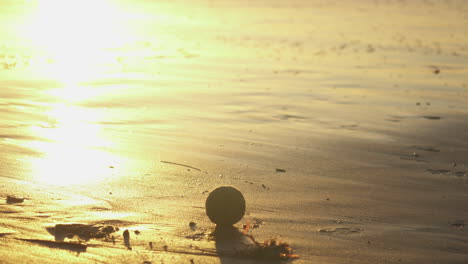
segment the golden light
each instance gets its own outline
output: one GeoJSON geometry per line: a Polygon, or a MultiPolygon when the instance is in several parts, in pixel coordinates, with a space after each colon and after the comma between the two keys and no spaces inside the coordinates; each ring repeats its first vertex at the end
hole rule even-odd
{"type": "Polygon", "coordinates": [[[100,136],[100,125],[93,122],[99,119],[95,112],[81,108],[63,104],[59,104],[49,113],[52,124],[46,127],[33,127],[35,133],[48,139],[48,142],[31,142],[28,146],[38,151],[44,153],[44,157],[32,159],[32,173],[35,180],[51,184],[58,185],[80,184],[101,181],[107,177],[111,177],[115,170],[109,166],[114,166],[119,163],[119,158],[102,149],[108,147],[112,144],[100,136]]]}
{"type": "Polygon", "coordinates": [[[76,102],[83,101],[89,98],[91,98],[99,95],[100,94],[97,89],[91,87],[76,85],[71,83],[65,86],[66,87],[61,88],[53,89],[46,92],[51,95],[52,95],[61,99],[64,101],[73,103],[76,102]]]}
{"type": "Polygon", "coordinates": [[[38,0],[35,13],[30,21],[29,34],[33,43],[38,49],[43,51],[48,58],[47,63],[40,65],[56,79],[63,82],[67,85],[76,85],[79,81],[94,79],[105,67],[116,63],[116,59],[112,49],[123,45],[128,39],[125,28],[121,22],[121,14],[111,2],[104,0],[38,0]]]}
{"type": "Polygon", "coordinates": [[[44,92],[55,97],[62,103],[53,105],[51,110],[47,114],[49,118],[49,122],[40,126],[32,127],[35,134],[48,140],[29,142],[28,146],[44,155],[39,158],[32,158],[31,163],[31,171],[34,179],[52,184],[64,185],[100,181],[116,171],[109,167],[119,163],[118,158],[103,150],[112,144],[104,138],[99,123],[101,119],[97,110],[80,107],[73,104],[101,95],[101,90],[83,84],[87,82],[96,80],[117,66],[115,49],[122,46],[129,40],[122,22],[122,13],[113,2],[106,0],[38,0],[29,2],[33,9],[27,28],[32,44],[40,55],[36,57],[35,67],[42,76],[53,79],[59,82],[61,87],[52,89],[44,92]]]}

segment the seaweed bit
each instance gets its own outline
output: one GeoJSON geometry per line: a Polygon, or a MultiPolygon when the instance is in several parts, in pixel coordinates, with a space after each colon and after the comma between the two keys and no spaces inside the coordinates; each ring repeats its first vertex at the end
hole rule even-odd
{"type": "Polygon", "coordinates": [[[288,243],[279,241],[275,238],[268,239],[263,242],[258,242],[254,240],[253,236],[247,235],[252,239],[254,243],[246,249],[235,252],[237,256],[257,259],[268,260],[284,260],[295,259],[299,257],[298,255],[294,254],[292,249],[288,243]]]}
{"type": "Polygon", "coordinates": [[[293,250],[288,243],[279,241],[275,238],[271,238],[262,242],[256,241],[254,237],[246,232],[251,228],[249,223],[244,226],[243,234],[250,238],[253,242],[253,244],[242,250],[238,250],[235,255],[241,257],[252,258],[262,260],[290,260],[299,258],[299,256],[293,253],[293,250]]]}
{"type": "Polygon", "coordinates": [[[111,226],[103,226],[95,225],[79,224],[76,223],[72,224],[56,224],[55,227],[50,227],[46,229],[55,236],[55,241],[62,241],[66,238],[72,239],[75,236],[88,242],[91,239],[103,239],[107,241],[111,241],[111,234],[117,231],[118,228],[111,226]]]}

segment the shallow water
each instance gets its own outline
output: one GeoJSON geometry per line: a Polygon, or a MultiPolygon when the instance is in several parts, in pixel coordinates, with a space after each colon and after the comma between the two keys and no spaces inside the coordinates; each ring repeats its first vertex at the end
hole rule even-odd
{"type": "MultiPolygon", "coordinates": [[[[308,244],[319,235],[315,231],[332,220],[358,216],[366,220],[366,206],[378,191],[367,197],[361,192],[375,185],[389,188],[401,198],[383,198],[381,206],[403,202],[406,196],[401,181],[395,183],[386,178],[392,169],[400,173],[439,169],[453,162],[465,164],[466,138],[463,133],[468,107],[468,38],[466,34],[468,7],[463,1],[340,1],[215,1],[198,1],[188,4],[182,1],[38,1],[4,1],[0,10],[0,146],[0,176],[62,186],[96,196],[119,193],[112,198],[115,207],[131,211],[143,198],[160,204],[144,205],[138,211],[152,210],[159,217],[182,213],[181,219],[203,217],[203,210],[193,209],[203,205],[203,192],[225,184],[235,184],[250,197],[251,213],[273,222],[264,235],[274,234],[276,230],[290,230],[289,239],[305,246],[299,250],[306,256],[321,255],[308,244]],[[412,163],[413,145],[433,145],[451,153],[441,158],[426,155],[420,159],[431,163],[420,168],[412,163]],[[344,199],[351,194],[354,201],[328,207],[325,198],[334,195],[344,199]],[[199,168],[200,172],[169,164],[160,161],[175,162],[199,168]],[[285,169],[287,173],[277,173],[276,168],[285,169]],[[288,225],[289,218],[296,222],[288,225]]],[[[374,212],[387,222],[396,223],[414,208],[403,206],[393,213],[374,212]]],[[[458,194],[465,190],[461,187],[445,186],[458,194]]],[[[329,230],[361,230],[351,226],[329,230]]]]}

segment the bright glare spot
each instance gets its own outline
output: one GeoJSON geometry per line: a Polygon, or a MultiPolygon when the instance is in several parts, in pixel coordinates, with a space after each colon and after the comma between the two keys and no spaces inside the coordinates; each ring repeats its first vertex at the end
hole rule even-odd
{"type": "Polygon", "coordinates": [[[37,5],[37,10],[31,22],[30,34],[35,45],[44,50],[49,58],[48,64],[43,65],[49,73],[54,75],[57,80],[62,81],[67,85],[76,85],[81,81],[95,78],[104,65],[115,63],[115,57],[110,50],[123,44],[127,39],[124,28],[119,21],[121,15],[110,1],[102,0],[40,0],[37,5]]]}
{"type": "Polygon", "coordinates": [[[101,118],[96,110],[72,106],[76,102],[97,96],[100,90],[90,86],[86,86],[85,82],[99,79],[111,67],[116,67],[115,48],[120,47],[129,40],[125,28],[121,25],[123,13],[112,0],[37,0],[32,2],[34,12],[29,21],[28,34],[31,38],[32,43],[40,53],[43,60],[37,62],[38,68],[43,76],[57,80],[61,83],[62,88],[46,91],[52,95],[58,97],[63,104],[56,105],[53,110],[48,113],[50,119],[46,124],[38,126],[32,128],[35,134],[49,140],[31,142],[28,146],[44,154],[41,158],[34,158],[32,162],[32,172],[36,180],[61,185],[99,181],[115,172],[110,166],[117,165],[120,159],[103,150],[110,146],[110,142],[104,140],[99,122],[101,118]]]}
{"type": "Polygon", "coordinates": [[[38,135],[48,138],[51,142],[32,142],[29,146],[45,154],[43,157],[32,160],[32,171],[35,180],[57,185],[64,185],[95,182],[100,181],[107,177],[109,177],[116,171],[109,166],[114,166],[119,163],[119,158],[110,154],[102,149],[111,145],[99,136],[100,125],[91,123],[99,119],[95,113],[88,110],[76,107],[64,105],[58,105],[50,114],[51,119],[55,120],[53,126],[44,128],[40,127],[33,128],[38,135]]]}
{"type": "Polygon", "coordinates": [[[109,168],[109,164],[115,164],[116,161],[101,151],[81,147],[49,143],[41,146],[47,153],[45,157],[33,160],[32,168],[35,180],[54,185],[60,185],[83,184],[102,181],[105,178],[112,177],[113,169],[109,168]]]}
{"type": "Polygon", "coordinates": [[[91,87],[81,86],[70,85],[63,88],[49,90],[47,93],[69,102],[78,102],[90,98],[97,96],[99,94],[97,90],[96,89],[91,87]]]}

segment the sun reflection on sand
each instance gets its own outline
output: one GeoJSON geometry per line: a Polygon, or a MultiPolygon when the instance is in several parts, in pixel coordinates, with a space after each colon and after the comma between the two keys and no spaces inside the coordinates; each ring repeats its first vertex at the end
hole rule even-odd
{"type": "Polygon", "coordinates": [[[119,158],[103,150],[105,148],[111,146],[111,143],[103,138],[100,134],[100,125],[91,122],[96,121],[99,117],[96,113],[89,110],[69,105],[59,104],[49,112],[52,123],[49,127],[40,127],[36,126],[32,128],[36,134],[49,140],[48,142],[40,141],[30,142],[28,146],[44,154],[39,158],[35,158],[31,160],[31,167],[33,178],[38,181],[45,182],[50,184],[63,185],[95,182],[111,176],[114,171],[113,166],[119,163],[119,158]]]}
{"type": "MultiPolygon", "coordinates": [[[[114,46],[126,38],[123,25],[118,23],[121,15],[116,6],[109,1],[101,0],[97,1],[87,0],[76,1],[72,0],[42,0],[38,2],[35,16],[32,20],[34,23],[31,33],[38,44],[41,44],[58,53],[66,53],[75,49],[78,51],[97,51],[114,46]]],[[[76,53],[68,54],[76,58],[83,54],[76,53]]],[[[97,55],[93,53],[91,55],[97,55]]]]}
{"type": "Polygon", "coordinates": [[[52,104],[49,112],[45,113],[49,120],[43,124],[31,127],[33,133],[46,140],[28,142],[27,146],[44,155],[31,159],[31,176],[36,180],[53,184],[65,185],[98,181],[115,173],[113,166],[119,163],[119,158],[106,151],[113,144],[103,136],[102,127],[98,124],[103,118],[96,109],[89,109],[77,106],[76,104],[102,95],[102,90],[83,84],[97,79],[118,66],[115,49],[129,41],[128,32],[121,22],[124,13],[113,1],[103,0],[83,0],[79,1],[69,0],[38,0],[29,2],[34,10],[29,20],[27,30],[31,41],[37,49],[42,52],[40,57],[45,59],[36,61],[36,65],[40,73],[61,83],[61,87],[48,90],[45,93],[54,97],[61,103],[52,104]]]}
{"type": "Polygon", "coordinates": [[[120,47],[130,39],[128,32],[122,22],[122,13],[112,1],[101,0],[97,1],[85,0],[78,1],[66,0],[39,0],[36,4],[28,26],[28,34],[37,49],[43,51],[47,61],[38,63],[41,70],[53,78],[63,82],[67,85],[75,84],[81,81],[94,79],[105,69],[118,66],[114,49],[120,47]]]}
{"type": "Polygon", "coordinates": [[[49,90],[47,93],[56,97],[64,101],[72,103],[83,101],[87,99],[92,98],[99,95],[100,94],[98,90],[92,87],[82,86],[78,84],[75,84],[71,83],[65,87],[49,90]]]}

